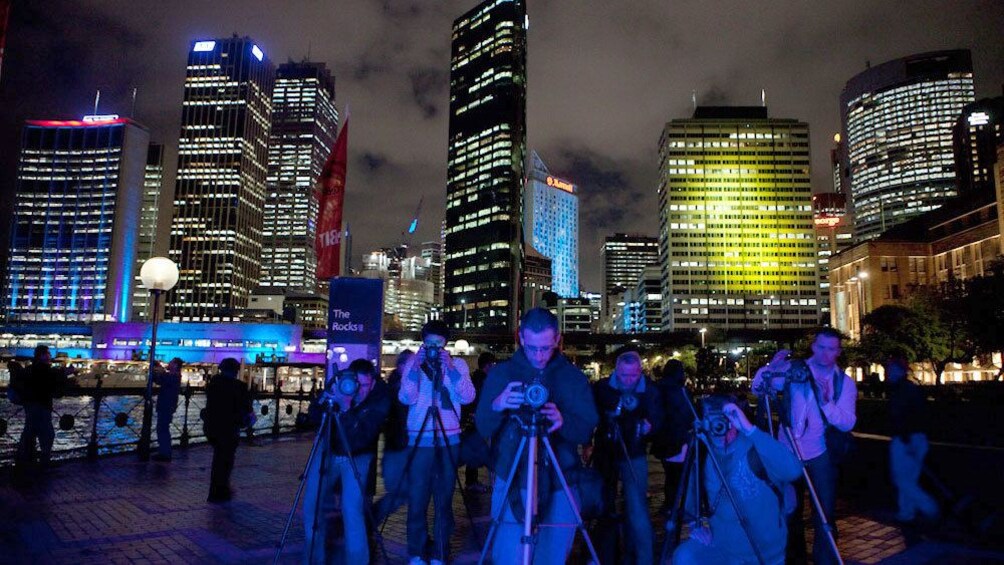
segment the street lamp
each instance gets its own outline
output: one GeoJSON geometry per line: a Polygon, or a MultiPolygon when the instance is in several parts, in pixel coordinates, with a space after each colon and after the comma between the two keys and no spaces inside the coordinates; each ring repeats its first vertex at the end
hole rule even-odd
{"type": "Polygon", "coordinates": [[[150,348],[148,377],[144,399],[144,407],[142,427],[137,452],[141,461],[149,461],[150,451],[153,405],[152,407],[152,392],[159,308],[162,295],[173,288],[177,284],[179,277],[179,271],[176,264],[171,260],[165,257],[153,257],[144,262],[141,268],[140,275],[143,286],[149,290],[153,297],[151,344],[150,348]]]}
{"type": "Polygon", "coordinates": [[[702,349],[705,348],[705,336],[707,332],[707,328],[701,328],[699,331],[701,337],[702,349]]]}

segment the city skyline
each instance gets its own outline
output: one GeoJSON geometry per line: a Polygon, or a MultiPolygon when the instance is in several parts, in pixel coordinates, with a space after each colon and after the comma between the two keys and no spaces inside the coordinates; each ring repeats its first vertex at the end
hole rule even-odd
{"type": "MultiPolygon", "coordinates": [[[[843,5],[826,13],[796,4],[771,6],[754,20],[760,25],[742,27],[753,17],[745,7],[721,9],[640,5],[632,12],[594,3],[572,7],[529,1],[528,145],[548,155],[551,170],[582,187],[582,288],[595,291],[600,285],[598,249],[604,235],[618,231],[656,231],[657,135],[666,120],[689,113],[693,89],[700,103],[753,104],[764,87],[771,110],[807,121],[812,128],[813,191],[826,190],[828,141],[839,128],[838,94],[845,81],[864,69],[866,59],[874,64],[915,53],[957,47],[972,49],[977,98],[999,95],[1003,71],[993,65],[1004,52],[995,34],[1004,18],[1004,9],[992,1],[953,6],[954,22],[934,38],[926,30],[938,24],[947,3],[902,9],[864,4],[843,5]],[[722,33],[721,45],[702,42],[710,32],[722,33]]],[[[357,126],[351,146],[346,211],[364,221],[351,221],[358,250],[390,244],[385,234],[400,232],[422,194],[429,200],[415,240],[435,240],[444,208],[449,27],[451,20],[477,3],[451,2],[433,7],[401,3],[385,10],[364,3],[344,2],[338,14],[296,5],[279,17],[264,4],[243,4],[240,11],[224,2],[206,6],[197,16],[163,7],[141,10],[122,4],[95,5],[54,2],[44,13],[26,4],[12,10],[0,97],[13,110],[0,123],[11,132],[28,118],[76,117],[91,110],[94,90],[102,89],[101,110],[130,115],[132,86],[138,88],[135,118],[150,127],[154,141],[168,146],[167,164],[174,162],[186,47],[191,40],[237,33],[253,36],[274,60],[309,58],[327,63],[339,80],[340,99],[351,104],[357,126]],[[87,32],[109,30],[92,40],[87,32]]],[[[6,194],[13,194],[14,162],[9,150],[0,165],[0,185],[6,194]]]]}

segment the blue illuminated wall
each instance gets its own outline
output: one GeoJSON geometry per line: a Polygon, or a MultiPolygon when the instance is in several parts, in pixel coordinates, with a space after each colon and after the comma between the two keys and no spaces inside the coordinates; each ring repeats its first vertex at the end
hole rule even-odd
{"type": "Polygon", "coordinates": [[[578,187],[566,180],[551,175],[537,152],[532,152],[531,170],[526,189],[524,207],[524,236],[539,253],[552,260],[552,290],[562,298],[579,298],[579,258],[578,187]]]}
{"type": "MultiPolygon", "coordinates": [[[[290,362],[323,362],[323,353],[312,355],[301,353],[302,327],[298,325],[284,324],[170,323],[160,323],[158,327],[156,358],[166,361],[177,356],[188,362],[218,362],[227,357],[233,357],[248,363],[254,363],[257,357],[269,358],[273,355],[284,357],[290,362]]],[[[92,329],[92,358],[127,360],[132,359],[134,352],[146,355],[149,351],[152,327],[146,323],[96,323],[92,329]]]]}
{"type": "Polygon", "coordinates": [[[126,321],[130,317],[143,179],[149,135],[146,129],[131,121],[113,116],[98,120],[28,121],[23,131],[11,235],[10,258],[3,305],[12,321],[126,321]]]}

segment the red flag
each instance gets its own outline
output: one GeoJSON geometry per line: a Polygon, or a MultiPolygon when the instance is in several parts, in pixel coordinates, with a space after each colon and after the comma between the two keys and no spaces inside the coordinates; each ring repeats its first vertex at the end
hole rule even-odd
{"type": "Polygon", "coordinates": [[[347,138],[348,116],[346,119],[336,140],[334,146],[317,183],[316,192],[318,193],[319,211],[315,246],[318,258],[317,275],[318,279],[327,279],[340,275],[340,256],[343,208],[347,165],[347,138]]]}

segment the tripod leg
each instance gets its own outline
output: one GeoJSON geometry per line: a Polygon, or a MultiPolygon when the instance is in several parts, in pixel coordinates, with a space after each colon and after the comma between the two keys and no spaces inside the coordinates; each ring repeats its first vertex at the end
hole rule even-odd
{"type": "MultiPolygon", "coordinates": [[[[293,502],[282,533],[273,562],[273,565],[277,564],[288,537],[294,516],[305,487],[305,482],[314,460],[317,456],[322,436],[326,436],[320,428],[315,438],[302,473],[300,477],[300,481],[294,496],[293,502]]],[[[326,423],[322,420],[322,426],[326,423]]],[[[326,414],[324,419],[326,422],[326,414]]]]}
{"type": "Polygon", "coordinates": [[[490,550],[505,515],[509,493],[518,468],[518,464],[525,448],[527,440],[525,435],[521,440],[518,446],[505,482],[500,494],[497,492],[493,492],[493,497],[499,495],[500,502],[497,509],[495,509],[490,528],[486,538],[478,564],[483,565],[484,562],[490,550]]]}
{"type": "Polygon", "coordinates": [[[541,437],[547,453],[553,467],[555,473],[558,478],[567,501],[575,520],[575,526],[582,534],[588,549],[591,557],[595,563],[600,563],[598,556],[582,519],[575,500],[574,495],[569,486],[548,438],[546,435],[541,437]]]}
{"type": "MultiPolygon", "coordinates": [[[[454,474],[456,484],[460,491],[461,499],[464,506],[471,530],[472,535],[477,543],[477,536],[473,517],[467,497],[459,476],[458,464],[451,448],[447,443],[445,435],[445,427],[440,412],[436,409],[434,413],[438,426],[438,432],[442,434],[443,444],[449,460],[450,468],[454,474]]],[[[439,443],[434,442],[438,449],[439,443]]],[[[434,425],[434,434],[437,430],[434,425]]],[[[430,407],[431,411],[435,407],[430,407]]],[[[445,557],[445,547],[443,554],[445,557]]],[[[437,463],[439,459],[437,456],[437,463]]]]}
{"type": "MultiPolygon", "coordinates": [[[[679,483],[677,487],[671,512],[667,518],[665,538],[663,542],[659,563],[665,563],[669,556],[670,551],[679,545],[682,532],[682,525],[685,513],[685,505],[687,501],[687,495],[694,466],[694,462],[698,457],[696,438],[692,438],[687,444],[687,453],[684,461],[679,483]]],[[[698,487],[698,495],[700,491],[698,487]]]]}
{"type": "MultiPolygon", "coordinates": [[[[829,545],[838,564],[845,565],[838,548],[830,518],[824,509],[822,503],[808,469],[802,456],[801,451],[791,431],[790,427],[783,424],[778,425],[783,431],[788,440],[789,444],[799,461],[803,463],[802,468],[803,475],[817,516],[820,524],[826,536],[829,545]]],[[[817,537],[820,532],[816,532],[817,537]]]]}

